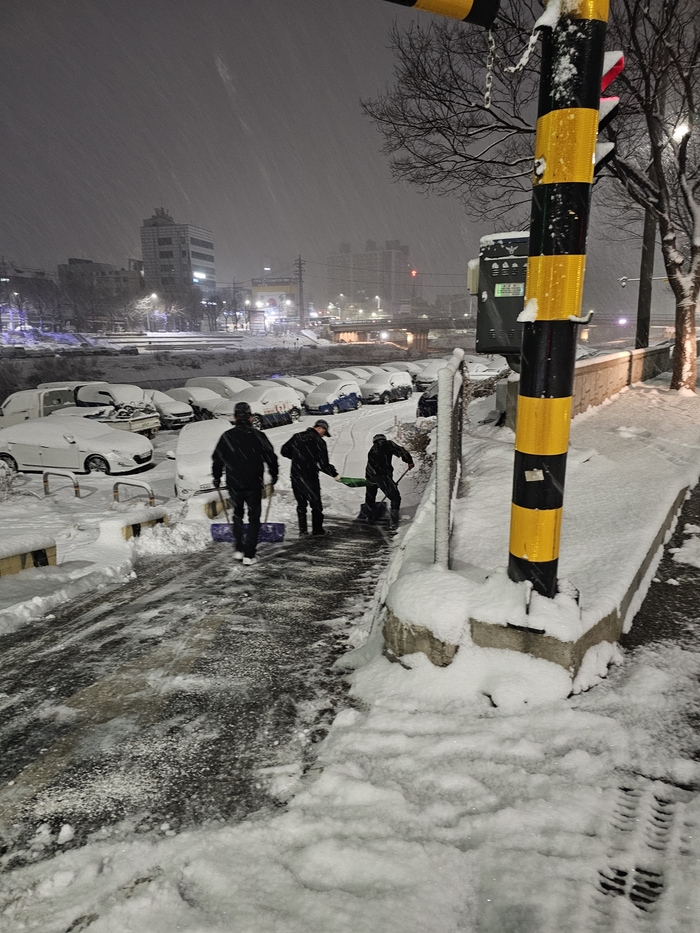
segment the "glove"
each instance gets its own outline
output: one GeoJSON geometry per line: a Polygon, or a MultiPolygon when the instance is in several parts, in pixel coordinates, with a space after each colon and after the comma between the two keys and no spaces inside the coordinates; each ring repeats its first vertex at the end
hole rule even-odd
{"type": "Polygon", "coordinates": [[[416,464],[413,463],[409,464],[408,467],[407,467],[409,471],[413,469],[414,469],[415,465],[416,464]]]}
{"type": "Polygon", "coordinates": [[[274,490],[274,484],[273,482],[263,485],[263,498],[268,499],[273,496],[274,490]]]}
{"type": "Polygon", "coordinates": [[[214,479],[213,484],[215,489],[219,489],[221,484],[221,480],[219,479],[214,479]]]}
{"type": "Polygon", "coordinates": [[[340,482],[342,482],[342,477],[339,475],[341,474],[336,474],[335,478],[334,476],[335,481],[340,482]]]}

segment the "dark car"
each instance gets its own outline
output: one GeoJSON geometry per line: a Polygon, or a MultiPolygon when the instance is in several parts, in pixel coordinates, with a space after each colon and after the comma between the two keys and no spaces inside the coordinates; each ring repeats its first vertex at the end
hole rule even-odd
{"type": "Polygon", "coordinates": [[[421,394],[418,400],[417,411],[417,417],[429,417],[437,415],[438,405],[438,382],[435,381],[421,394]]]}

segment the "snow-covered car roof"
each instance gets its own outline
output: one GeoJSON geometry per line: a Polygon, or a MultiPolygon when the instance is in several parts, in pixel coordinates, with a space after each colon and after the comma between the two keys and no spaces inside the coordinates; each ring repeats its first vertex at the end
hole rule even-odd
{"type": "Polygon", "coordinates": [[[191,398],[196,401],[222,400],[222,396],[210,389],[202,387],[188,386],[167,390],[166,394],[171,398],[180,401],[186,401],[191,398]]]}
{"type": "Polygon", "coordinates": [[[294,389],[281,385],[272,384],[261,386],[253,386],[237,393],[232,401],[236,402],[247,401],[251,406],[264,401],[273,399],[286,402],[292,407],[298,406],[298,398],[294,389]]]}
{"type": "Polygon", "coordinates": [[[176,449],[176,457],[196,458],[198,455],[202,460],[210,458],[218,440],[223,433],[231,428],[231,424],[223,419],[215,419],[206,421],[194,422],[184,425],[179,434],[176,449]]]}
{"type": "Polygon", "coordinates": [[[307,402],[312,401],[320,397],[336,398],[343,387],[348,388],[349,392],[360,395],[360,389],[356,379],[337,379],[335,380],[329,380],[325,381],[312,390],[307,397],[307,402]]]}

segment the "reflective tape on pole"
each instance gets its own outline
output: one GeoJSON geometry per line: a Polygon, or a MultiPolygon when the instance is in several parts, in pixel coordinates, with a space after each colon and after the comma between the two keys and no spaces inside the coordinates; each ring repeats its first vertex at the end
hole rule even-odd
{"type": "Polygon", "coordinates": [[[500,6],[500,0],[387,0],[390,2],[415,9],[419,9],[458,20],[488,29],[492,26],[498,14],[500,6]]]}

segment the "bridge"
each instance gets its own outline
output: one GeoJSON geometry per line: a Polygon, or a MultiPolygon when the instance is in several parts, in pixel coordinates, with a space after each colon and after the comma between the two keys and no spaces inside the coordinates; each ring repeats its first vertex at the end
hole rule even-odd
{"type": "Polygon", "coordinates": [[[386,340],[406,344],[413,350],[427,350],[429,332],[439,330],[463,330],[468,326],[474,327],[474,322],[468,318],[445,318],[411,317],[407,316],[385,320],[353,321],[329,324],[335,342],[343,342],[350,343],[367,341],[370,334],[379,333],[387,333],[386,340]]]}

